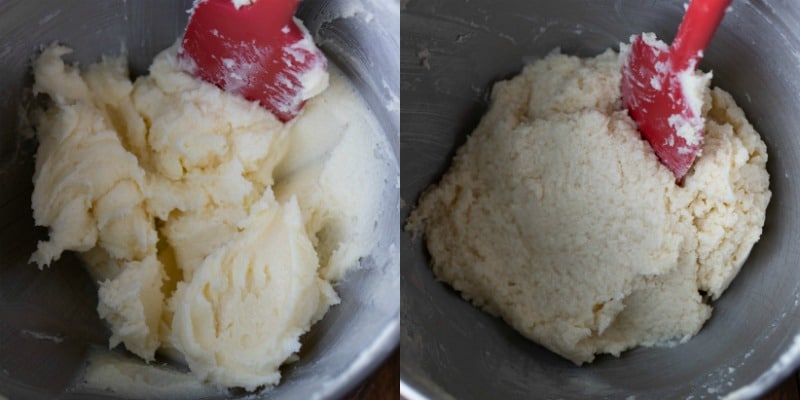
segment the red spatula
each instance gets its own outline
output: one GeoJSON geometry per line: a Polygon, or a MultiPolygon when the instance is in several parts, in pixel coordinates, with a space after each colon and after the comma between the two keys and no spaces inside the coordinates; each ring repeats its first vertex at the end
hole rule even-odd
{"type": "Polygon", "coordinates": [[[229,92],[239,94],[249,100],[258,102],[284,122],[291,120],[299,113],[306,100],[319,93],[327,84],[327,62],[323,54],[315,45],[309,33],[293,17],[301,0],[273,0],[239,1],[245,5],[235,6],[232,0],[200,0],[195,3],[178,55],[192,74],[229,92]]]}
{"type": "Polygon", "coordinates": [[[691,0],[674,41],[669,47],[656,40],[652,33],[633,37],[629,54],[623,66],[621,84],[622,100],[632,119],[636,122],[643,137],[648,141],[663,164],[669,168],[679,182],[690,168],[702,149],[704,120],[701,114],[702,104],[692,98],[691,75],[702,57],[703,52],[721,21],[731,0],[691,0]]]}

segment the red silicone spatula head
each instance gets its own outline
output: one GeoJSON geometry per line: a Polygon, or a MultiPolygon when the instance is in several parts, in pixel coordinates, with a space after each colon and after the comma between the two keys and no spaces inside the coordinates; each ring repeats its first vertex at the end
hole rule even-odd
{"type": "Polygon", "coordinates": [[[632,119],[636,122],[643,137],[648,141],[663,164],[669,168],[679,181],[688,171],[702,148],[704,120],[701,114],[701,106],[692,94],[691,81],[693,72],[713,34],[732,0],[691,0],[674,42],[669,47],[655,39],[653,34],[644,34],[633,37],[628,57],[623,65],[621,84],[622,100],[632,119]]]}
{"type": "Polygon", "coordinates": [[[250,100],[258,102],[284,122],[293,119],[300,111],[306,100],[320,92],[327,84],[327,61],[308,33],[293,16],[301,0],[274,0],[238,1],[244,5],[238,6],[231,0],[200,0],[196,2],[179,51],[179,57],[195,76],[214,84],[226,91],[239,94],[250,100]]]}

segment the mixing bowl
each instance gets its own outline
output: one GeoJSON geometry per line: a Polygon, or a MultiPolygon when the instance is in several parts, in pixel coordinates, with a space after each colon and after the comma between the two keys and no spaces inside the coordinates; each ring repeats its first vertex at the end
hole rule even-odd
{"type": "MultiPolygon", "coordinates": [[[[57,40],[76,49],[70,59],[85,65],[99,60],[102,54],[117,55],[127,52],[133,75],[143,74],[156,54],[177,41],[185,26],[192,1],[136,0],[102,0],[77,2],[0,0],[0,191],[0,395],[13,399],[63,398],[68,399],[101,399],[126,397],[119,393],[76,388],[89,354],[106,352],[109,333],[96,314],[96,288],[74,256],[68,255],[42,272],[27,262],[38,241],[47,237],[45,229],[35,229],[30,206],[35,142],[18,130],[19,109],[32,82],[30,62],[41,47],[57,40]]],[[[299,399],[336,398],[358,383],[396,347],[399,335],[399,206],[399,57],[399,2],[395,0],[354,1],[336,0],[305,0],[298,13],[330,59],[349,76],[379,120],[391,150],[385,160],[395,176],[389,177],[383,195],[383,212],[378,220],[379,244],[373,254],[362,259],[363,268],[351,272],[337,288],[342,300],[305,336],[299,360],[282,368],[283,382],[262,397],[299,399]]],[[[163,369],[181,371],[179,365],[168,365],[163,369]]],[[[131,357],[132,362],[145,365],[131,357]]]]}
{"type": "MultiPolygon", "coordinates": [[[[674,348],[637,348],[617,359],[608,355],[580,368],[522,337],[500,320],[475,309],[447,286],[434,279],[422,241],[401,234],[401,392],[408,398],[466,399],[595,398],[625,399],[718,398],[735,392],[734,398],[751,398],[763,393],[797,367],[800,358],[800,182],[800,77],[800,3],[791,1],[735,0],[706,52],[701,68],[714,70],[713,84],[732,93],[768,146],[772,196],[762,236],[727,292],[714,305],[714,314],[695,338],[674,348]]],[[[684,1],[601,0],[517,1],[484,0],[409,0],[401,13],[401,134],[403,219],[423,190],[442,176],[454,153],[485,111],[491,83],[518,74],[525,62],[539,58],[556,48],[567,54],[594,56],[609,47],[616,49],[633,34],[650,31],[671,42],[684,10],[684,1]]]]}

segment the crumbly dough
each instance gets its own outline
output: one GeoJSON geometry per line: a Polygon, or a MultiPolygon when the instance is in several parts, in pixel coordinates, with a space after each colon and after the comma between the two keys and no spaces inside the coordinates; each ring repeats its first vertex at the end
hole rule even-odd
{"type": "Polygon", "coordinates": [[[110,57],[81,71],[61,61],[70,49],[52,45],[34,62],[35,92],[48,95],[52,101],[34,119],[40,146],[37,153],[32,204],[36,225],[50,227],[50,240],[41,242],[31,259],[41,267],[56,261],[64,250],[80,251],[91,273],[99,282],[99,313],[111,326],[110,346],[119,344],[148,361],[158,349],[181,354],[195,375],[218,386],[238,386],[250,389],[279,382],[279,366],[300,349],[299,337],[339,299],[331,285],[372,250],[381,189],[387,172],[376,154],[376,124],[344,77],[333,68],[329,90],[309,102],[302,116],[286,126],[256,104],[224,92],[185,73],[178,66],[175,47],[163,51],[153,62],[149,75],[131,82],[124,59],[110,57]]]}
{"type": "Polygon", "coordinates": [[[594,58],[583,59],[555,53],[526,67],[520,75],[494,85],[490,109],[455,157],[443,180],[426,191],[408,220],[407,229],[424,234],[436,276],[454,287],[466,299],[490,313],[500,316],[521,333],[577,364],[591,362],[598,353],[616,354],[635,346],[667,345],[686,341],[697,333],[712,312],[707,300],[718,298],[736,275],[760,235],[770,197],[766,146],[729,94],[718,88],[704,90],[706,119],[704,152],[679,187],[671,172],[660,163],[621,105],[619,85],[622,57],[610,50],[594,58]]]}

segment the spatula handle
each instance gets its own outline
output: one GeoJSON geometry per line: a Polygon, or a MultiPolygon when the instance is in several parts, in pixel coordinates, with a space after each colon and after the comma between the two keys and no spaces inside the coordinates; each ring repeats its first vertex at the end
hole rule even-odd
{"type": "Polygon", "coordinates": [[[674,70],[683,70],[698,62],[702,58],[702,54],[722,20],[731,0],[691,0],[671,47],[670,51],[672,63],[674,70]]]}

